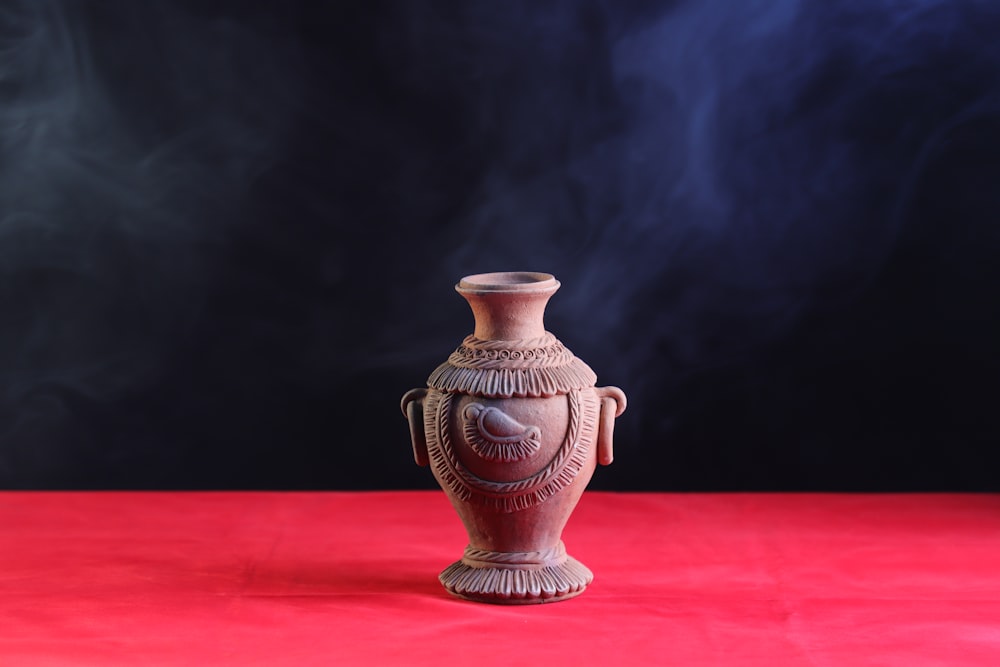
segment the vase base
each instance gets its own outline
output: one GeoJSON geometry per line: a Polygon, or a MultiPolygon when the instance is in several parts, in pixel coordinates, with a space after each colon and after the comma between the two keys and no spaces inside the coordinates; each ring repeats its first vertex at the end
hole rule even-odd
{"type": "Polygon", "coordinates": [[[580,595],[593,580],[593,574],[586,566],[566,554],[561,542],[557,548],[543,552],[492,552],[467,547],[463,558],[449,566],[440,574],[439,579],[447,591],[457,597],[472,601],[506,605],[540,604],[564,600],[580,595]]]}

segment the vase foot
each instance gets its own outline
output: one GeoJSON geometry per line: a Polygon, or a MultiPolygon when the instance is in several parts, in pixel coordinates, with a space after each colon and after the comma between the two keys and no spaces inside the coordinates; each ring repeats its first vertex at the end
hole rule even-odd
{"type": "Polygon", "coordinates": [[[537,552],[494,552],[467,547],[463,558],[449,566],[440,574],[439,579],[449,593],[460,598],[473,601],[507,605],[539,604],[565,600],[580,594],[593,579],[593,573],[585,566],[567,554],[561,541],[556,548],[537,552]]]}

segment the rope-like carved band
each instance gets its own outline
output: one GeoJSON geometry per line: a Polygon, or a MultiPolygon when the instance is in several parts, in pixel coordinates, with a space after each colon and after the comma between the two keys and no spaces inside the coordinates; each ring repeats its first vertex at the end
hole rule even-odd
{"type": "Polygon", "coordinates": [[[565,560],[566,554],[565,545],[560,541],[556,547],[540,551],[526,552],[499,552],[475,548],[470,545],[465,548],[463,560],[478,563],[502,564],[509,565],[548,565],[565,560]]]}

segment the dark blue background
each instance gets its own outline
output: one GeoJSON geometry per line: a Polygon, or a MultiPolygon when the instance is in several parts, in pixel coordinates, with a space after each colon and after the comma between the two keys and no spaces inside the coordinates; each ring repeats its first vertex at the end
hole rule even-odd
{"type": "Polygon", "coordinates": [[[662,1],[266,3],[151,0],[147,2],[9,2],[0,19],[0,481],[3,487],[378,488],[432,486],[430,472],[414,467],[397,399],[424,380],[472,328],[471,313],[451,287],[464,274],[496,270],[548,270],[564,283],[548,308],[547,327],[631,401],[617,428],[617,462],[595,476],[594,487],[621,489],[998,489],[1000,341],[1000,8],[987,0],[662,1]]]}

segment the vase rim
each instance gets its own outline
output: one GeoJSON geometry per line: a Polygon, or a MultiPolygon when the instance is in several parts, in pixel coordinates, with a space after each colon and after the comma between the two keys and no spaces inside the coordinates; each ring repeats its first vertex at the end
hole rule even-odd
{"type": "Polygon", "coordinates": [[[558,288],[560,284],[552,274],[541,272],[517,271],[506,271],[475,274],[463,277],[456,286],[456,290],[462,293],[495,292],[551,292],[558,288]]]}

